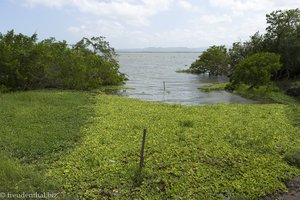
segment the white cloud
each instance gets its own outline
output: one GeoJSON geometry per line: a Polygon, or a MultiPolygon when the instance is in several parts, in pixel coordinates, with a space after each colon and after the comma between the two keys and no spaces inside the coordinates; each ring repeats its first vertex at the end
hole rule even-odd
{"type": "Polygon", "coordinates": [[[140,26],[149,25],[149,17],[154,15],[161,11],[167,10],[173,1],[174,0],[144,0],[140,1],[128,0],[116,0],[108,1],[86,0],[24,0],[26,4],[31,7],[39,6],[56,7],[61,8],[65,7],[70,8],[74,8],[78,10],[82,13],[97,16],[105,16],[111,18],[117,18],[126,22],[131,25],[140,26]]]}
{"type": "Polygon", "coordinates": [[[207,15],[203,15],[198,19],[200,19],[199,22],[203,23],[212,24],[221,23],[232,22],[232,20],[231,16],[227,15],[228,14],[220,15],[215,15],[209,14],[207,15]]]}
{"type": "Polygon", "coordinates": [[[83,34],[89,37],[92,36],[100,36],[98,35],[108,36],[112,38],[115,37],[113,38],[119,37],[123,35],[126,29],[123,25],[117,22],[109,21],[100,19],[95,21],[90,21],[86,20],[79,26],[72,26],[68,27],[68,31],[70,31],[72,33],[78,34],[85,33],[83,34]]]}
{"type": "Polygon", "coordinates": [[[287,9],[300,7],[299,0],[210,0],[206,1],[192,0],[21,0],[33,9],[38,6],[45,6],[51,8],[57,8],[61,10],[68,10],[68,15],[74,18],[71,25],[67,26],[67,34],[73,37],[80,38],[84,36],[106,36],[108,41],[116,48],[129,48],[153,46],[181,46],[198,47],[223,44],[227,45],[233,42],[247,39],[257,31],[263,32],[266,26],[265,17],[266,14],[279,9],[287,9]]]}
{"type": "Polygon", "coordinates": [[[35,7],[37,5],[42,5],[50,7],[61,7],[67,3],[67,1],[65,0],[44,0],[46,1],[40,0],[25,0],[24,3],[27,6],[31,7],[35,7]]]}
{"type": "Polygon", "coordinates": [[[213,6],[231,10],[234,14],[244,14],[247,12],[268,12],[279,9],[285,9],[296,8],[300,6],[299,0],[284,0],[286,1],[278,0],[209,0],[210,4],[213,6]]]}
{"type": "Polygon", "coordinates": [[[103,36],[107,38],[107,41],[111,41],[110,42],[113,47],[124,48],[130,46],[135,47],[139,44],[143,44],[147,43],[148,39],[147,35],[149,34],[135,29],[129,29],[125,26],[118,22],[109,20],[104,20],[100,19],[98,20],[94,20],[90,21],[88,20],[84,20],[80,23],[84,25],[74,26],[72,26],[68,27],[68,31],[73,34],[76,35],[81,35],[81,37],[103,36]]]}
{"type": "Polygon", "coordinates": [[[186,0],[178,0],[178,2],[177,2],[180,7],[188,11],[200,11],[200,8],[199,7],[194,5],[190,2],[186,0]]]}

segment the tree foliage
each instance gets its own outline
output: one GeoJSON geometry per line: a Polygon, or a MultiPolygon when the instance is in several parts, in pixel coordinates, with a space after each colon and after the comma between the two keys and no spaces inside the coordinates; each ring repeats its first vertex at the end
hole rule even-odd
{"type": "MultiPolygon", "coordinates": [[[[224,46],[214,46],[206,51],[191,65],[190,70],[195,73],[204,73],[211,72],[212,74],[223,75],[227,75],[231,76],[234,71],[240,69],[236,66],[253,55],[262,52],[271,52],[280,55],[280,61],[283,66],[279,71],[272,71],[272,76],[274,79],[293,78],[300,76],[300,9],[295,9],[274,11],[266,15],[267,26],[265,35],[257,32],[244,42],[235,42],[227,53],[224,46]],[[226,67],[225,63],[229,60],[230,67],[226,67]]],[[[242,72],[236,72],[241,75],[242,72]]]]}
{"type": "Polygon", "coordinates": [[[281,60],[284,66],[283,69],[288,78],[296,76],[300,74],[300,11],[297,7],[297,9],[293,9],[282,11],[283,10],[278,10],[266,15],[267,19],[268,27],[266,28],[267,32],[265,35],[265,40],[266,46],[268,51],[277,53],[281,55],[281,60]]]}
{"type": "Polygon", "coordinates": [[[229,63],[229,57],[227,53],[227,49],[223,46],[212,46],[209,48],[201,54],[197,60],[191,64],[190,70],[193,72],[198,73],[209,73],[212,75],[226,75],[228,71],[229,63]]]}
{"type": "Polygon", "coordinates": [[[282,40],[283,40],[291,36],[294,36],[299,31],[300,25],[300,11],[297,7],[297,9],[292,9],[283,11],[281,10],[274,11],[271,13],[266,15],[266,18],[268,26],[266,29],[267,31],[266,35],[265,35],[268,42],[270,42],[270,46],[271,50],[278,51],[276,52],[280,51],[280,47],[282,40]]]}
{"type": "Polygon", "coordinates": [[[0,34],[0,84],[12,90],[22,90],[51,87],[52,88],[77,89],[87,89],[96,88],[102,85],[116,85],[121,84],[124,80],[124,75],[119,72],[119,65],[115,58],[116,54],[113,48],[110,47],[108,42],[105,41],[103,37],[84,38],[71,47],[66,41],[56,41],[54,37],[38,42],[36,33],[29,37],[22,34],[15,34],[13,30],[4,34],[0,34]]]}
{"type": "Polygon", "coordinates": [[[230,59],[230,63],[232,67],[233,67],[239,63],[242,60],[249,56],[259,52],[265,51],[265,49],[264,36],[262,35],[258,32],[257,32],[252,36],[249,38],[251,39],[245,42],[237,42],[233,43],[232,48],[230,48],[228,52],[230,59]]]}
{"type": "Polygon", "coordinates": [[[280,55],[273,53],[265,52],[261,52],[252,55],[243,60],[238,64],[236,65],[233,73],[231,78],[233,83],[235,84],[242,83],[250,85],[249,89],[259,86],[267,84],[271,81],[271,76],[283,66],[280,62],[280,55]]]}

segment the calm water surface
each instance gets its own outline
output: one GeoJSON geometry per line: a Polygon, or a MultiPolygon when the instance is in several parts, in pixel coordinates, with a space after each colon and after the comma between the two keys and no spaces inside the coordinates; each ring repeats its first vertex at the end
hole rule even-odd
{"type": "Polygon", "coordinates": [[[204,75],[197,75],[182,73],[176,73],[176,70],[181,69],[187,69],[190,65],[199,55],[199,53],[119,53],[120,71],[128,76],[129,80],[126,82],[126,86],[132,88],[122,92],[124,96],[150,101],[155,101],[167,103],[173,103],[187,105],[212,104],[219,103],[254,103],[254,102],[233,94],[223,91],[218,91],[206,93],[200,91],[198,88],[207,85],[218,82],[223,82],[222,78],[209,78],[204,75]],[[165,91],[163,82],[165,82],[165,91]]]}

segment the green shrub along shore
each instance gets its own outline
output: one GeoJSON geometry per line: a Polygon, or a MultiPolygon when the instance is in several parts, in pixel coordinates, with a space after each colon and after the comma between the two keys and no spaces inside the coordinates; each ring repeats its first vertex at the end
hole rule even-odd
{"type": "Polygon", "coordinates": [[[122,85],[126,79],[125,75],[119,72],[119,65],[116,59],[116,54],[114,49],[110,47],[108,42],[105,41],[103,37],[82,38],[80,41],[73,45],[68,44],[66,41],[58,41],[54,38],[51,38],[39,41],[36,33],[31,36],[27,36],[20,33],[18,35],[12,30],[4,34],[0,33],[0,91],[13,91],[51,88],[85,90],[96,89],[100,86],[115,85],[122,85]]]}
{"type": "Polygon", "coordinates": [[[221,91],[224,90],[250,99],[255,100],[261,103],[273,103],[288,104],[292,105],[300,103],[300,96],[296,97],[292,97],[287,95],[286,92],[289,88],[300,88],[300,81],[280,81],[267,85],[269,86],[262,86],[258,88],[248,89],[249,85],[241,84],[237,86],[234,86],[234,89],[232,89],[232,83],[228,82],[222,83],[218,83],[206,86],[199,88],[202,92],[221,91]]]}
{"type": "Polygon", "coordinates": [[[199,74],[209,74],[209,76],[225,76],[229,77],[230,84],[215,85],[208,88],[202,88],[203,91],[225,89],[247,97],[267,101],[285,103],[290,100],[282,93],[286,93],[294,97],[300,97],[300,8],[285,10],[278,10],[266,15],[266,21],[267,25],[265,35],[258,32],[251,36],[249,40],[244,42],[234,42],[231,47],[227,49],[225,45],[217,46],[215,45],[210,47],[199,56],[191,65],[189,69],[185,70],[180,70],[177,72],[183,72],[199,74]]]}
{"type": "Polygon", "coordinates": [[[256,199],[285,190],[284,181],[300,175],[300,170],[297,166],[297,157],[294,153],[300,146],[300,106],[279,104],[225,105],[187,106],[162,104],[106,95],[100,93],[48,90],[0,94],[0,157],[0,192],[51,192],[58,193],[60,199],[223,199],[228,196],[232,199],[256,199]],[[147,135],[145,153],[145,166],[142,171],[138,171],[140,146],[143,128],[147,128],[147,135]]]}

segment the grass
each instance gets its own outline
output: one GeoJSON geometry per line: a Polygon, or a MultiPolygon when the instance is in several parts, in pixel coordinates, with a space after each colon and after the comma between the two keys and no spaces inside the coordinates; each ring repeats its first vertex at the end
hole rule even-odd
{"type": "Polygon", "coordinates": [[[93,93],[50,91],[35,91],[4,94],[0,94],[1,129],[0,154],[1,158],[0,171],[0,186],[2,191],[55,191],[75,199],[223,199],[228,196],[232,199],[258,199],[263,196],[285,190],[284,181],[300,175],[300,169],[294,165],[290,165],[290,152],[295,152],[300,145],[299,112],[299,105],[268,104],[262,105],[226,105],[186,106],[162,104],[93,93]],[[139,169],[139,155],[143,128],[147,128],[147,135],[145,153],[145,168],[139,169]]]}
{"type": "Polygon", "coordinates": [[[300,99],[291,97],[285,94],[284,90],[280,89],[277,85],[273,84],[274,85],[266,86],[262,86],[258,88],[254,88],[250,90],[249,91],[248,86],[244,85],[241,85],[232,92],[238,94],[244,97],[259,101],[259,102],[264,103],[276,103],[287,104],[291,105],[298,104],[300,103],[300,99]]]}
{"type": "Polygon", "coordinates": [[[230,83],[226,82],[225,83],[221,83],[215,84],[210,85],[199,88],[202,92],[206,92],[217,91],[225,90],[226,86],[230,83]]]}
{"type": "Polygon", "coordinates": [[[194,74],[198,74],[200,73],[194,70],[188,69],[179,69],[175,71],[177,72],[175,73],[187,73],[194,74]]]}
{"type": "MultiPolygon", "coordinates": [[[[231,92],[239,95],[249,99],[255,100],[261,103],[274,103],[287,104],[291,105],[298,104],[300,103],[300,97],[298,98],[294,98],[287,95],[286,95],[284,91],[292,87],[298,87],[299,83],[300,82],[294,81],[296,82],[286,81],[282,81],[280,82],[275,83],[268,85],[270,86],[261,86],[258,88],[254,88],[250,90],[249,91],[249,86],[242,84],[237,87],[234,91],[229,91],[231,92]]],[[[227,87],[231,85],[228,81],[224,83],[219,83],[206,86],[199,88],[202,92],[206,92],[217,91],[227,90],[226,86],[227,87]]]]}
{"type": "Polygon", "coordinates": [[[300,131],[287,116],[287,111],[291,108],[286,105],[213,105],[188,107],[176,105],[167,105],[111,96],[100,95],[96,97],[96,112],[89,127],[85,129],[85,137],[83,142],[72,152],[64,156],[52,165],[48,175],[61,181],[66,193],[75,194],[81,199],[177,199],[223,199],[225,195],[231,199],[257,199],[265,195],[285,190],[284,181],[300,174],[299,168],[289,165],[284,158],[285,153],[300,145],[300,131]],[[137,167],[139,163],[139,151],[143,127],[148,129],[145,157],[145,167],[140,173],[137,167]]]}
{"type": "Polygon", "coordinates": [[[74,148],[83,136],[83,132],[79,130],[87,123],[87,118],[92,112],[89,107],[90,102],[89,97],[86,93],[62,91],[32,91],[30,92],[23,92],[0,94],[0,139],[0,157],[1,161],[0,168],[0,191],[23,191],[27,192],[32,191],[39,191],[46,188],[51,189],[53,188],[49,182],[44,175],[48,165],[58,159],[63,154],[74,148]]]}
{"type": "Polygon", "coordinates": [[[25,192],[30,193],[47,191],[52,191],[59,190],[57,183],[53,180],[46,178],[41,172],[41,170],[37,170],[33,165],[26,165],[22,164],[17,159],[9,158],[5,155],[1,155],[0,170],[0,192],[25,192]]]}

